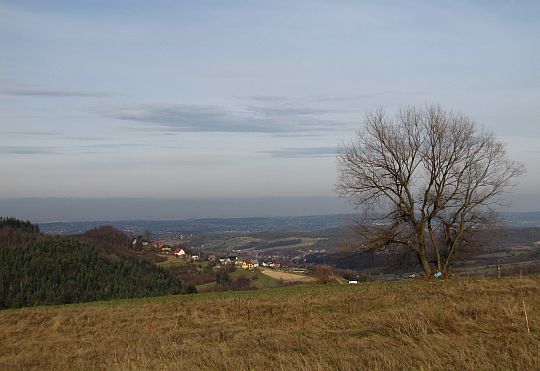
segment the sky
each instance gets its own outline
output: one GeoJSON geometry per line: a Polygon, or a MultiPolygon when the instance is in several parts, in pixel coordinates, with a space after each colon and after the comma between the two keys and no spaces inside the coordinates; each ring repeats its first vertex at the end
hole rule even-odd
{"type": "MultiPolygon", "coordinates": [[[[48,199],[52,206],[59,199],[154,199],[158,200],[261,199],[267,200],[248,212],[263,214],[272,199],[306,198],[310,201],[335,197],[336,169],[335,153],[340,144],[352,140],[366,113],[380,107],[391,113],[401,106],[434,103],[465,115],[493,130],[506,145],[510,158],[525,163],[527,174],[513,192],[518,202],[514,210],[540,210],[540,168],[537,161],[540,151],[540,2],[536,1],[255,1],[54,1],[0,1],[0,210],[20,199],[48,199]]],[[[321,201],[319,209],[324,212],[329,205],[321,201]]]]}

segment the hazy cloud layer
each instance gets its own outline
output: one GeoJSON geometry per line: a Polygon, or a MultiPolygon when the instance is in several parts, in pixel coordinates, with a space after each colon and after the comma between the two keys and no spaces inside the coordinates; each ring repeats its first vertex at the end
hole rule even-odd
{"type": "MultiPolygon", "coordinates": [[[[387,91],[386,92],[370,93],[351,95],[320,95],[314,96],[312,95],[308,95],[301,98],[297,98],[296,100],[306,103],[313,102],[311,103],[330,102],[355,101],[371,99],[375,98],[378,96],[383,96],[393,94],[397,92],[387,91]]],[[[280,96],[266,96],[257,95],[253,96],[247,97],[247,99],[257,102],[264,103],[289,103],[293,101],[290,97],[280,96]]]]}
{"type": "Polygon", "coordinates": [[[171,104],[140,104],[114,107],[99,112],[103,117],[135,122],[154,128],[170,131],[187,132],[215,132],[248,133],[292,133],[310,131],[324,131],[333,130],[342,126],[344,124],[319,117],[331,111],[314,108],[287,105],[271,106],[250,106],[241,111],[231,111],[219,106],[171,104]]]}
{"type": "Polygon", "coordinates": [[[0,155],[40,155],[71,154],[69,155],[78,154],[103,153],[113,153],[118,151],[122,148],[131,147],[133,144],[121,143],[98,143],[89,145],[61,146],[0,146],[0,155]]]}
{"type": "Polygon", "coordinates": [[[283,117],[290,118],[288,117],[309,116],[322,115],[333,112],[333,110],[316,108],[296,106],[291,104],[285,104],[287,105],[273,106],[248,106],[247,110],[255,115],[260,115],[266,117],[283,117]]]}
{"type": "Polygon", "coordinates": [[[18,96],[30,96],[53,97],[106,97],[112,94],[101,92],[91,91],[77,90],[61,89],[57,88],[37,87],[15,87],[2,90],[1,92],[3,95],[18,96]]]}
{"type": "Polygon", "coordinates": [[[51,154],[55,152],[54,148],[37,146],[0,146],[0,155],[26,155],[47,154],[51,154]]]}
{"type": "Polygon", "coordinates": [[[337,151],[337,147],[310,147],[306,148],[287,148],[263,152],[269,154],[273,157],[280,158],[288,158],[311,157],[332,157],[336,156],[337,151]]]}
{"type": "Polygon", "coordinates": [[[17,136],[25,136],[50,137],[48,136],[55,137],[62,135],[55,131],[41,131],[35,130],[37,131],[23,130],[3,130],[5,131],[0,131],[0,134],[6,135],[17,136]]]}

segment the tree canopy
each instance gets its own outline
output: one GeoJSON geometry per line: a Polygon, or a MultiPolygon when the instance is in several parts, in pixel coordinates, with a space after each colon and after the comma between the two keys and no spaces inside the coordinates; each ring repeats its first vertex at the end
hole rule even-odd
{"type": "Polygon", "coordinates": [[[501,205],[501,196],[524,171],[522,164],[509,160],[504,144],[497,140],[493,132],[481,127],[466,116],[448,111],[436,105],[429,105],[424,108],[408,107],[400,109],[393,118],[380,109],[367,115],[364,125],[352,142],[343,146],[338,153],[338,192],[343,196],[350,197],[356,206],[365,212],[365,216],[356,229],[365,237],[362,249],[369,251],[391,251],[400,250],[415,254],[425,273],[430,274],[435,270],[443,272],[450,271],[456,258],[463,249],[474,244],[475,231],[486,228],[495,221],[494,214],[501,205]]]}

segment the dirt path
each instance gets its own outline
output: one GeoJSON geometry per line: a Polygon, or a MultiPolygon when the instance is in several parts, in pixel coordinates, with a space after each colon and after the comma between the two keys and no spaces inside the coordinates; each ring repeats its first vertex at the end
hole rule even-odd
{"type": "Polygon", "coordinates": [[[278,280],[282,280],[285,282],[311,282],[315,281],[315,278],[309,276],[291,273],[263,268],[260,272],[274,279],[278,280]]]}

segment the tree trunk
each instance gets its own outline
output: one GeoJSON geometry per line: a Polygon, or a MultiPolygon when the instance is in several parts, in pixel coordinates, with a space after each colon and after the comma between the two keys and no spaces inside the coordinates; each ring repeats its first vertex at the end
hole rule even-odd
{"type": "Polygon", "coordinates": [[[433,248],[434,251],[437,264],[437,268],[438,270],[442,270],[442,260],[441,258],[439,245],[437,241],[432,228],[429,224],[428,229],[430,238],[433,248]]]}
{"type": "Polygon", "coordinates": [[[426,275],[430,275],[432,272],[431,266],[430,266],[424,251],[423,253],[420,252],[417,254],[418,258],[418,259],[426,275]]]}

